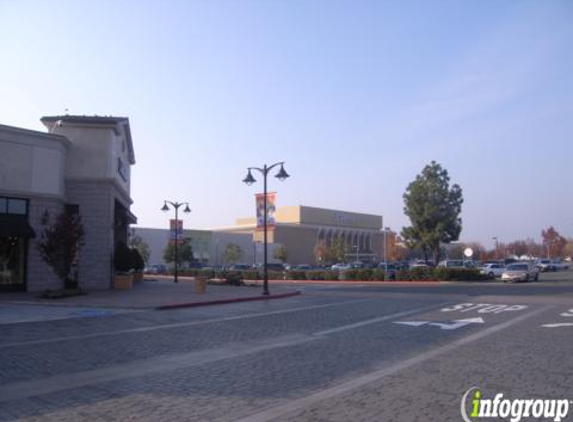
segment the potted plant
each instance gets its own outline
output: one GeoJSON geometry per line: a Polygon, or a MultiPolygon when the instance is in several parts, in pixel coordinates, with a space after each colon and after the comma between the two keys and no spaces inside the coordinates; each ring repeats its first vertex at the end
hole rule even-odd
{"type": "Polygon", "coordinates": [[[120,240],[116,245],[114,257],[115,276],[114,281],[114,289],[124,290],[131,289],[133,282],[133,275],[132,271],[134,266],[133,263],[133,256],[131,251],[127,245],[120,240]]]}
{"type": "Polygon", "coordinates": [[[131,252],[132,256],[134,273],[133,274],[133,282],[143,282],[143,272],[145,265],[145,263],[138,249],[132,247],[131,252]]]}

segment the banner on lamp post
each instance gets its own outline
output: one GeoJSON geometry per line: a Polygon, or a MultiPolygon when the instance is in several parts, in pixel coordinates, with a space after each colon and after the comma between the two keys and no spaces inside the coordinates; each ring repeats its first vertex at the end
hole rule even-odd
{"type": "Polygon", "coordinates": [[[177,220],[171,219],[170,222],[170,243],[174,244],[177,238],[177,244],[181,244],[183,240],[183,221],[181,220],[177,220]]]}
{"type": "MultiPolygon", "coordinates": [[[[267,228],[274,228],[275,224],[276,198],[276,192],[267,193],[267,228]]],[[[260,193],[256,195],[256,210],[257,230],[264,230],[264,193],[260,193]]]]}

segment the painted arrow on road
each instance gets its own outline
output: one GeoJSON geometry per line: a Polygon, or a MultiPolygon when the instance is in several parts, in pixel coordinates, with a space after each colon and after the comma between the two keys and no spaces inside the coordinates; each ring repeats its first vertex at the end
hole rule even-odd
{"type": "Polygon", "coordinates": [[[572,327],[573,327],[573,323],[556,323],[552,324],[548,324],[542,325],[542,327],[549,328],[567,327],[571,326],[572,327]]]}
{"type": "Polygon", "coordinates": [[[485,321],[480,317],[476,318],[472,318],[457,320],[445,323],[426,321],[394,321],[395,324],[407,325],[417,327],[425,325],[429,325],[436,326],[444,330],[453,330],[472,324],[483,324],[485,321]]]}

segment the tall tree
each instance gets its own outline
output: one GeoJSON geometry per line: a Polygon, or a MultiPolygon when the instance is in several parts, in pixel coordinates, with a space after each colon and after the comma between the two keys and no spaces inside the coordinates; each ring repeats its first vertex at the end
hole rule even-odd
{"type": "Polygon", "coordinates": [[[229,243],[226,247],[224,253],[224,258],[226,263],[229,264],[233,264],[238,262],[241,258],[243,254],[242,248],[238,245],[234,243],[229,243]]]}
{"type": "Polygon", "coordinates": [[[315,245],[313,249],[313,251],[316,263],[319,266],[325,265],[328,257],[328,248],[327,248],[325,240],[319,240],[315,245]]]}
{"type": "Polygon", "coordinates": [[[80,215],[65,210],[59,215],[53,225],[49,225],[49,215],[46,213],[42,223],[46,226],[43,231],[38,246],[39,254],[42,260],[46,262],[54,271],[57,276],[63,281],[65,288],[77,288],[77,281],[76,274],[72,274],[72,268],[77,262],[79,252],[84,243],[84,231],[80,215]]]}
{"type": "Polygon", "coordinates": [[[140,235],[135,235],[130,238],[129,244],[129,248],[136,249],[147,266],[150,254],[149,245],[144,241],[140,235]]]}
{"type": "Polygon", "coordinates": [[[338,262],[345,262],[346,258],[346,255],[348,251],[348,247],[342,237],[334,237],[328,249],[328,254],[327,252],[328,260],[338,262]]]}
{"type": "Polygon", "coordinates": [[[285,245],[281,245],[275,249],[273,254],[274,258],[280,260],[283,264],[287,261],[288,257],[288,251],[285,245]]]}
{"type": "Polygon", "coordinates": [[[567,243],[567,239],[562,236],[555,230],[553,226],[551,226],[546,230],[542,230],[542,239],[547,251],[547,258],[549,258],[562,255],[563,250],[567,243]]]}
{"type": "MultiPolygon", "coordinates": [[[[177,260],[178,266],[184,263],[190,263],[194,260],[194,256],[193,249],[191,243],[191,238],[188,237],[181,240],[177,247],[177,254],[178,258],[177,260]]],[[[174,263],[176,258],[175,255],[175,244],[170,241],[165,248],[163,257],[165,262],[170,263],[174,263]]]]}
{"type": "Polygon", "coordinates": [[[458,184],[453,184],[450,188],[450,178],[447,171],[434,161],[424,168],[414,181],[409,184],[403,197],[405,202],[404,211],[411,221],[411,226],[403,228],[402,235],[408,246],[422,248],[427,259],[427,254],[431,251],[434,256],[434,261],[438,263],[440,256],[440,243],[448,243],[458,240],[462,227],[462,221],[460,217],[462,202],[463,204],[462,189],[458,184]]]}

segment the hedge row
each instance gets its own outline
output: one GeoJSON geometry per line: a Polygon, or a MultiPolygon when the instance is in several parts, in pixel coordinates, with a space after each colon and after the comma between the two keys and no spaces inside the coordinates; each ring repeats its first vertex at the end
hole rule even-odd
{"type": "MultiPolygon", "coordinates": [[[[363,281],[380,281],[385,280],[385,275],[383,269],[353,269],[344,271],[339,277],[338,271],[326,270],[296,271],[268,271],[269,279],[275,280],[279,279],[296,280],[322,280],[331,281],[338,280],[363,281]]],[[[457,268],[425,268],[420,267],[406,270],[399,270],[392,278],[397,280],[412,281],[427,281],[431,280],[454,281],[475,281],[487,279],[487,276],[480,274],[479,270],[475,269],[457,268]]],[[[191,269],[180,272],[180,274],[195,277],[215,278],[231,280],[258,280],[262,279],[262,274],[254,270],[238,271],[221,271],[197,269],[191,269]]]]}

